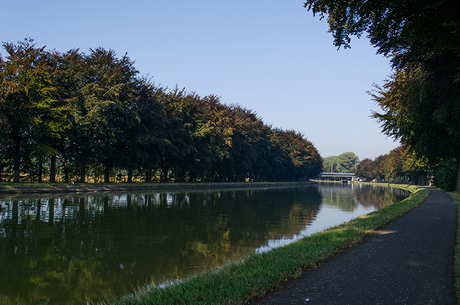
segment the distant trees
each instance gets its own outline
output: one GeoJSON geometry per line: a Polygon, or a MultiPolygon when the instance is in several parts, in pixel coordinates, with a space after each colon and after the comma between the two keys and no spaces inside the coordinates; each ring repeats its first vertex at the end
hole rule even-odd
{"type": "Polygon", "coordinates": [[[360,178],[370,179],[374,179],[375,177],[373,170],[374,172],[374,164],[372,160],[368,158],[366,158],[360,161],[359,163],[356,167],[355,175],[360,178]]]}
{"type": "Polygon", "coordinates": [[[319,175],[322,166],[321,158],[315,147],[298,132],[281,130],[267,125],[252,111],[237,105],[223,105],[216,95],[204,96],[177,89],[170,90],[157,86],[148,78],[139,76],[133,62],[125,55],[119,58],[114,51],[97,48],[85,54],[76,49],[63,53],[36,47],[31,38],[17,44],[4,43],[6,58],[0,57],[0,179],[17,182],[25,180],[42,182],[45,176],[50,182],[91,181],[109,182],[122,179],[116,177],[122,175],[127,182],[140,181],[286,181],[307,179],[319,175]]]}
{"type": "Polygon", "coordinates": [[[352,152],[345,152],[338,156],[333,156],[327,157],[323,159],[323,166],[322,171],[328,172],[332,172],[351,173],[355,172],[356,165],[359,161],[359,157],[352,152]]]}
{"type": "Polygon", "coordinates": [[[387,154],[378,156],[373,161],[367,158],[361,161],[356,167],[355,175],[361,178],[365,178],[369,180],[377,179],[382,181],[411,183],[420,184],[424,184],[428,183],[427,178],[427,174],[433,169],[423,160],[419,159],[411,152],[403,146],[401,146],[394,149],[387,154]]]}
{"type": "Polygon", "coordinates": [[[391,151],[387,154],[378,156],[374,160],[364,159],[357,165],[355,175],[360,178],[364,178],[368,180],[375,180],[396,183],[410,183],[422,185],[426,185],[431,183],[447,191],[454,191],[456,187],[456,178],[457,170],[456,159],[447,159],[433,165],[426,159],[422,158],[418,158],[416,154],[403,146],[399,146],[391,151]]]}

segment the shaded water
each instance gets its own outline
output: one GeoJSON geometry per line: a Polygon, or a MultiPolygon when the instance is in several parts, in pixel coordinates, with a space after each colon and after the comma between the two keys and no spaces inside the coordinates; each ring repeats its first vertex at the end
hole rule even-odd
{"type": "Polygon", "coordinates": [[[256,189],[135,193],[71,195],[0,199],[0,304],[81,304],[131,293],[136,286],[152,282],[156,285],[185,278],[207,268],[217,267],[251,252],[268,250],[312,233],[357,217],[403,199],[408,193],[399,190],[363,185],[317,185],[311,186],[256,189]]]}

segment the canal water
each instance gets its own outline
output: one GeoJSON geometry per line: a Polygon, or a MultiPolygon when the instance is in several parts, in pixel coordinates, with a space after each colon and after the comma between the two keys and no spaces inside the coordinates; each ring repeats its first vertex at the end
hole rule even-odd
{"type": "Polygon", "coordinates": [[[71,195],[0,198],[0,304],[85,304],[132,293],[136,287],[151,284],[159,286],[180,280],[209,268],[214,268],[253,252],[263,252],[379,209],[387,205],[400,201],[409,194],[404,191],[368,185],[324,184],[307,186],[227,190],[126,193],[94,193],[82,195],[71,195]]]}

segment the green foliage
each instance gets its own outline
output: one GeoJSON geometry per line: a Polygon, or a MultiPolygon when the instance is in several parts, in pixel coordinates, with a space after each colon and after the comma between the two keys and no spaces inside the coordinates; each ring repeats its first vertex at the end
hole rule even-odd
{"type": "Polygon", "coordinates": [[[322,171],[327,172],[337,172],[337,169],[336,169],[338,162],[337,163],[338,156],[330,156],[322,159],[323,163],[322,171]]]}
{"type": "Polygon", "coordinates": [[[460,114],[455,106],[459,95],[458,86],[453,84],[449,85],[449,80],[442,76],[429,73],[421,68],[411,71],[399,72],[393,75],[392,79],[385,84],[383,88],[377,88],[372,95],[374,99],[384,112],[372,115],[382,124],[383,132],[399,140],[420,157],[426,157],[431,164],[435,164],[442,157],[455,157],[460,147],[459,142],[460,138],[457,131],[460,130],[460,124],[457,118],[460,114]]]}
{"type": "Polygon", "coordinates": [[[420,184],[424,184],[427,183],[426,179],[421,179],[421,177],[426,177],[427,173],[430,169],[430,167],[424,159],[417,158],[415,154],[411,152],[403,146],[399,146],[391,151],[387,154],[378,156],[373,161],[367,158],[363,160],[357,165],[356,176],[362,178],[383,180],[391,182],[404,182],[408,183],[409,181],[420,184]]]}
{"type": "Polygon", "coordinates": [[[446,191],[454,191],[456,187],[457,167],[457,163],[456,159],[446,160],[441,162],[439,166],[433,171],[434,177],[433,181],[436,186],[446,191]]]}
{"type": "Polygon", "coordinates": [[[44,47],[40,48],[35,47],[32,39],[26,39],[16,45],[9,43],[2,43],[8,55],[5,60],[0,60],[0,115],[3,140],[2,150],[6,159],[13,160],[14,166],[14,181],[19,182],[21,160],[26,156],[33,156],[41,162],[44,158],[55,153],[54,143],[61,138],[61,134],[68,130],[69,126],[63,118],[63,108],[57,99],[56,90],[53,84],[56,67],[49,52],[44,51],[44,47]]]}
{"type": "Polygon", "coordinates": [[[383,172],[386,180],[391,181],[393,181],[398,177],[403,175],[402,164],[401,159],[402,161],[403,153],[402,147],[398,147],[398,148],[391,151],[383,163],[383,172]]]}
{"type": "MultiPolygon", "coordinates": [[[[360,36],[365,32],[380,54],[391,55],[393,68],[395,72],[383,87],[376,87],[372,94],[373,98],[382,109],[381,113],[376,112],[372,115],[380,122],[384,133],[397,139],[419,159],[424,160],[431,166],[435,166],[439,161],[452,158],[460,159],[460,123],[458,119],[460,111],[460,15],[454,10],[458,5],[457,0],[409,0],[405,1],[395,0],[384,1],[374,0],[367,1],[325,0],[308,0],[305,4],[306,8],[323,17],[327,15],[330,30],[333,34],[335,46],[349,48],[351,36],[360,36]]],[[[387,176],[391,177],[397,174],[386,171],[387,176]]],[[[459,178],[455,189],[460,190],[459,178]]]]}
{"type": "Polygon", "coordinates": [[[346,152],[338,156],[337,172],[348,173],[350,173],[355,172],[355,168],[357,163],[359,162],[359,158],[352,152],[346,152]]]}
{"type": "Polygon", "coordinates": [[[345,152],[338,156],[333,156],[327,157],[323,159],[323,171],[328,172],[352,173],[355,172],[356,166],[360,159],[352,152],[345,152]]]}
{"type": "Polygon", "coordinates": [[[334,38],[334,44],[338,47],[342,46],[346,48],[350,47],[351,36],[360,37],[364,32],[381,55],[398,54],[398,59],[394,61],[395,65],[411,62],[417,62],[439,54],[453,51],[458,52],[458,44],[460,40],[459,22],[460,18],[454,9],[458,4],[456,0],[391,0],[387,1],[373,0],[360,0],[356,1],[340,0],[306,0],[305,7],[322,18],[326,17],[329,25],[329,29],[334,38]]]}
{"type": "Polygon", "coordinates": [[[374,99],[384,112],[372,114],[382,125],[383,132],[401,141],[413,155],[414,159],[422,161],[412,165],[418,167],[434,167],[443,159],[457,158],[460,147],[460,124],[458,120],[459,113],[458,100],[460,93],[460,87],[449,78],[453,76],[453,72],[443,68],[444,74],[440,71],[429,71],[422,67],[413,70],[409,69],[395,73],[390,81],[385,84],[383,88],[377,88],[372,95],[374,99]]]}
{"type": "Polygon", "coordinates": [[[170,90],[157,86],[145,77],[139,77],[133,62],[125,55],[119,58],[114,51],[97,48],[85,54],[73,49],[65,53],[49,52],[42,48],[36,48],[31,39],[17,44],[3,44],[9,56],[4,60],[0,56],[0,148],[1,166],[14,167],[16,183],[25,172],[32,181],[44,173],[54,176],[50,171],[57,159],[64,176],[64,182],[75,181],[86,182],[88,170],[94,174],[93,180],[109,182],[115,171],[127,171],[127,182],[132,182],[135,172],[145,171],[145,181],[152,181],[152,175],[160,174],[159,181],[223,181],[260,181],[303,180],[315,177],[320,173],[321,159],[315,147],[298,132],[273,129],[262,122],[255,113],[240,106],[222,104],[217,96],[211,95],[203,97],[177,88],[170,90]]]}
{"type": "Polygon", "coordinates": [[[373,179],[375,178],[374,173],[374,168],[373,170],[374,165],[373,161],[371,159],[365,158],[367,159],[364,159],[357,165],[355,174],[357,177],[369,179],[373,179]]]}

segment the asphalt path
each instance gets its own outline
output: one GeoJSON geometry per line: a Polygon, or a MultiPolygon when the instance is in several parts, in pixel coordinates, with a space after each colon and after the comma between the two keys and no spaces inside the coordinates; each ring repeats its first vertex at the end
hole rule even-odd
{"type": "Polygon", "coordinates": [[[282,288],[266,294],[264,298],[255,300],[250,304],[298,304],[307,305],[326,304],[438,304],[442,305],[457,304],[454,288],[454,252],[457,230],[457,218],[456,207],[448,194],[431,188],[429,197],[419,206],[381,228],[374,234],[365,238],[362,242],[324,261],[320,268],[307,270],[301,278],[286,282],[282,288]]]}

